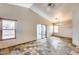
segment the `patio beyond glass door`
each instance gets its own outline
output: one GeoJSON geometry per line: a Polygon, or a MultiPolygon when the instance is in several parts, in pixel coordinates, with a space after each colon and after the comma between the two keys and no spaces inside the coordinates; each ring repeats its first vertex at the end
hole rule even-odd
{"type": "Polygon", "coordinates": [[[47,37],[47,29],[46,25],[38,24],[37,25],[37,39],[43,39],[47,37]]]}

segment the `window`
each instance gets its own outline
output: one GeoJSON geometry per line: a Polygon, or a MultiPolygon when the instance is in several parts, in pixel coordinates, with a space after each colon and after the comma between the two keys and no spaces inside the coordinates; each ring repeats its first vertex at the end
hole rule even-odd
{"type": "Polygon", "coordinates": [[[2,20],[2,40],[9,39],[10,39],[14,38],[12,39],[16,38],[16,34],[15,36],[16,32],[15,34],[16,30],[15,24],[16,22],[12,20],[2,20]]]}
{"type": "Polygon", "coordinates": [[[59,25],[57,24],[53,24],[53,30],[52,28],[53,32],[53,35],[59,33],[59,25]]]}
{"type": "Polygon", "coordinates": [[[59,28],[58,25],[54,25],[54,33],[58,33],[59,28]]]}

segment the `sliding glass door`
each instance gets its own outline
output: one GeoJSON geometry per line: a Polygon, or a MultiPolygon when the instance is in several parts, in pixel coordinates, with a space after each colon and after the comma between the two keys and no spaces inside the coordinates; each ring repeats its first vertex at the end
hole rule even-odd
{"type": "Polygon", "coordinates": [[[37,25],[37,39],[43,39],[47,37],[47,26],[46,25],[38,24],[37,25]]]}

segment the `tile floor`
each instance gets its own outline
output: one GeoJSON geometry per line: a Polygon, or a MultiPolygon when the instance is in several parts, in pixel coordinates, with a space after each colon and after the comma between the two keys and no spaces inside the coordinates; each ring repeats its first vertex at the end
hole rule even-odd
{"type": "Polygon", "coordinates": [[[69,42],[72,40],[62,38],[54,37],[49,37],[51,38],[43,39],[39,39],[36,41],[35,41],[21,45],[14,47],[13,48],[9,54],[10,55],[75,55],[79,54],[79,48],[77,48],[73,47],[71,43],[69,42]]]}

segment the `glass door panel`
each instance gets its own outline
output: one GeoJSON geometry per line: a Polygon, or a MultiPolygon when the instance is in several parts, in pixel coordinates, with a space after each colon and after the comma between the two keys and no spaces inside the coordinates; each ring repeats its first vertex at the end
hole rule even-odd
{"type": "Polygon", "coordinates": [[[37,24],[37,39],[41,39],[41,24],[37,24]]]}
{"type": "Polygon", "coordinates": [[[42,25],[42,38],[46,38],[46,26],[44,25],[42,25]]]}
{"type": "Polygon", "coordinates": [[[46,30],[46,26],[47,25],[37,24],[37,39],[42,39],[46,38],[46,33],[47,35],[46,30]]]}

